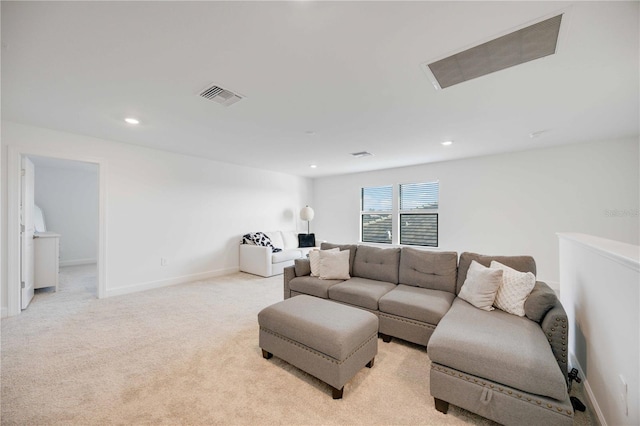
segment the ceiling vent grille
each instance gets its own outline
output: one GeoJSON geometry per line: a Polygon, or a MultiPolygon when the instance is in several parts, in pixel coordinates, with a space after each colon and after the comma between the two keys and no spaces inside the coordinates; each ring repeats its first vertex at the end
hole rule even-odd
{"type": "Polygon", "coordinates": [[[200,97],[216,102],[222,105],[227,107],[239,101],[245,97],[229,90],[223,88],[217,85],[211,85],[199,93],[200,97]]]}
{"type": "Polygon", "coordinates": [[[439,60],[429,63],[422,64],[423,68],[437,89],[442,89],[501,70],[547,56],[555,53],[563,15],[558,15],[542,21],[439,60]]]}
{"type": "Polygon", "coordinates": [[[366,157],[374,155],[370,153],[365,151],[363,151],[361,152],[351,153],[352,156],[358,158],[366,157]]]}

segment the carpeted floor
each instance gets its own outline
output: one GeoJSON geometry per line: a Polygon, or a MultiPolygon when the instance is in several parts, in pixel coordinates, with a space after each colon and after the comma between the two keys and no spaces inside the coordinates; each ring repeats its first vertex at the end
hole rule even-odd
{"type": "MultiPolygon", "coordinates": [[[[343,400],[332,400],[330,387],[276,358],[267,361],[261,357],[258,341],[257,313],[264,307],[282,299],[282,275],[266,279],[242,273],[129,295],[100,300],[95,298],[95,269],[91,265],[61,269],[59,292],[39,291],[28,309],[18,316],[1,320],[1,423],[8,425],[177,424],[202,425],[229,424],[380,424],[443,425],[476,424],[493,425],[489,421],[452,405],[447,416],[437,412],[429,393],[429,359],[424,348],[394,339],[389,345],[379,341],[379,353],[372,369],[363,368],[346,386],[343,400]]],[[[576,425],[596,424],[591,416],[577,412],[576,425]]]]}

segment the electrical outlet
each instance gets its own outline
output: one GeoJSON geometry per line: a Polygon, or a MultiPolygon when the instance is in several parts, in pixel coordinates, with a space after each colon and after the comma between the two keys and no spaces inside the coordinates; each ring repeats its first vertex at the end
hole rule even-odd
{"type": "Polygon", "coordinates": [[[160,261],[160,266],[167,266],[168,264],[168,262],[166,258],[161,258],[160,261]]]}
{"type": "Polygon", "coordinates": [[[623,405],[625,416],[628,416],[628,387],[625,379],[623,375],[619,374],[620,395],[623,405]]]}

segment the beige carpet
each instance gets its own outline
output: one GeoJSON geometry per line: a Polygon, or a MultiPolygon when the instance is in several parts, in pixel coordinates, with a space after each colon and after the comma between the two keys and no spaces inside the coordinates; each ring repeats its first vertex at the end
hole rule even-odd
{"type": "MultiPolygon", "coordinates": [[[[346,387],[343,400],[332,401],[330,387],[276,358],[266,361],[261,356],[257,340],[258,333],[256,316],[260,309],[282,299],[282,276],[265,279],[241,273],[209,280],[101,300],[95,299],[95,272],[92,266],[62,268],[59,292],[39,291],[30,307],[19,316],[2,320],[1,332],[1,423],[27,425],[48,424],[194,424],[367,424],[455,425],[460,424],[494,424],[488,420],[452,406],[448,415],[438,413],[429,394],[429,360],[424,348],[396,340],[388,344],[379,341],[379,352],[373,369],[364,368],[346,387]]],[[[592,418],[578,412],[576,424],[594,424],[592,418]]]]}

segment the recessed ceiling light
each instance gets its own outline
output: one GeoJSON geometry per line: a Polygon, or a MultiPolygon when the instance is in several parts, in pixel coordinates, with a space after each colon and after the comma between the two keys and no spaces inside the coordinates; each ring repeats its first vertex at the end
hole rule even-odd
{"type": "Polygon", "coordinates": [[[440,143],[444,146],[448,146],[452,145],[453,141],[445,141],[440,143]]]}
{"type": "Polygon", "coordinates": [[[127,118],[125,118],[124,121],[130,124],[136,125],[140,123],[140,121],[138,119],[129,117],[127,118]]]}
{"type": "Polygon", "coordinates": [[[311,168],[315,169],[316,167],[317,169],[317,165],[315,164],[311,164],[310,167],[311,168]]]}

